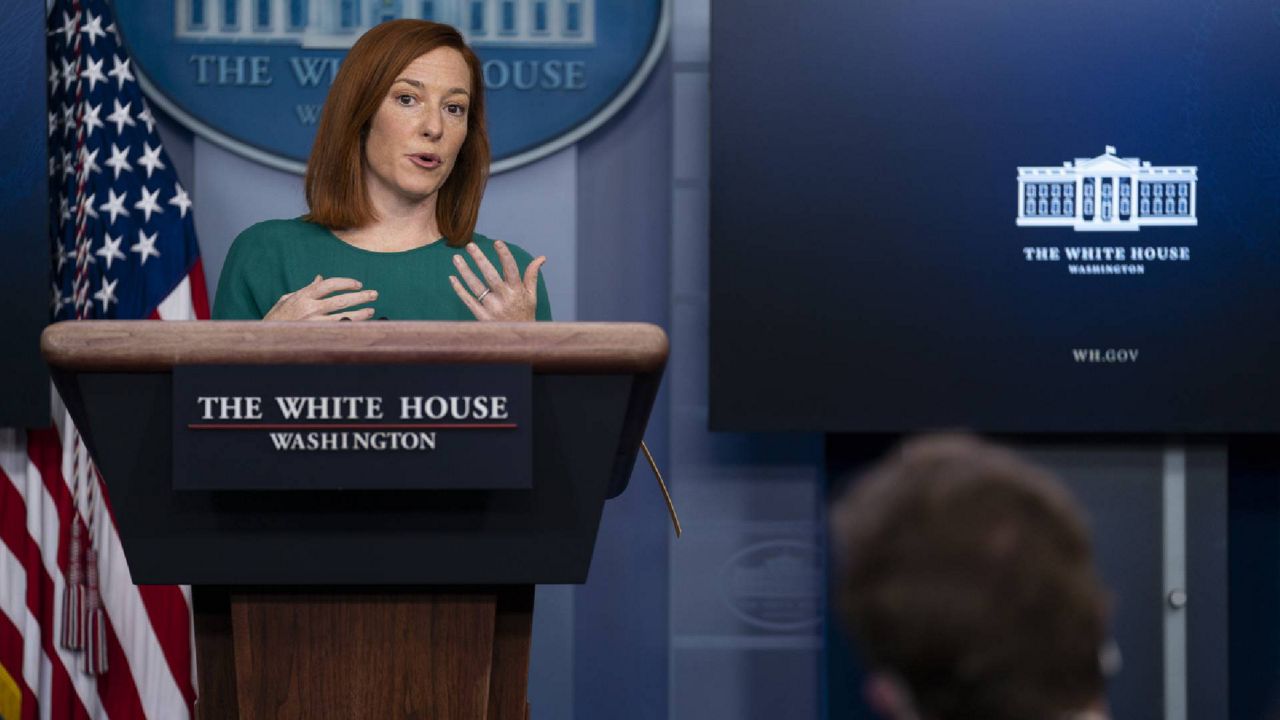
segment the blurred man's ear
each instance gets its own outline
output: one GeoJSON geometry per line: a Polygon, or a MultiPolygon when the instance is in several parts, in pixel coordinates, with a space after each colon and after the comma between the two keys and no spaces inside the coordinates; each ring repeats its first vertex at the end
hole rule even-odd
{"type": "Polygon", "coordinates": [[[864,689],[865,696],[868,703],[876,713],[886,720],[922,720],[916,711],[912,697],[905,684],[894,674],[882,671],[875,671],[868,676],[864,689]]]}

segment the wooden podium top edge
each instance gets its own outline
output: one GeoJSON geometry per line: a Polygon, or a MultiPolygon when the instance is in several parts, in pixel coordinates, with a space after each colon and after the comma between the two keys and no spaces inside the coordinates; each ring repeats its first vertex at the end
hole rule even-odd
{"type": "Polygon", "coordinates": [[[67,371],[122,372],[164,372],[176,365],[234,364],[407,364],[529,363],[536,372],[589,373],[660,373],[668,357],[669,341],[663,329],[647,323],[562,323],[409,322],[375,321],[340,323],[237,321],[120,321],[64,321],[45,328],[41,341],[42,354],[51,367],[67,371]]]}

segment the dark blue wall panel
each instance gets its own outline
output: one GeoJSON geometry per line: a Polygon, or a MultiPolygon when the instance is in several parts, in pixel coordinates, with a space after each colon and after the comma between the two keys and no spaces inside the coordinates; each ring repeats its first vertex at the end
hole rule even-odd
{"type": "Polygon", "coordinates": [[[4,218],[0,238],[0,344],[0,426],[43,426],[49,423],[49,385],[47,372],[39,354],[39,335],[49,320],[50,270],[48,227],[46,128],[45,0],[8,0],[0,18],[0,99],[0,142],[4,148],[4,160],[0,165],[0,217],[4,218]]]}

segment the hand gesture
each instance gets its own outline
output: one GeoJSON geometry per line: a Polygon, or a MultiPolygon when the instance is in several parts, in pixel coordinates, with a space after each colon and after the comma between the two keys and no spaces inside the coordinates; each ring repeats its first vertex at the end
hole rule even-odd
{"type": "Polygon", "coordinates": [[[345,308],[377,300],[377,290],[358,291],[363,287],[359,281],[348,278],[323,278],[318,274],[309,285],[281,297],[263,319],[268,320],[314,320],[329,321],[348,320],[357,321],[370,319],[374,313],[373,307],[341,312],[345,308]]]}
{"type": "Polygon", "coordinates": [[[534,321],[536,316],[538,272],[547,259],[541,255],[528,264],[522,279],[515,259],[503,241],[495,241],[494,245],[503,269],[502,277],[474,242],[465,247],[483,276],[483,280],[476,276],[461,255],[455,255],[453,261],[463,281],[451,275],[450,282],[458,296],[479,321],[534,321]]]}

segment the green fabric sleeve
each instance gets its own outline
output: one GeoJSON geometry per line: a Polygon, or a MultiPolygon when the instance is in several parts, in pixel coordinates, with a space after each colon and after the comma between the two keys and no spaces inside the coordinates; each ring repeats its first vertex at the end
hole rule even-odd
{"type": "Polygon", "coordinates": [[[212,320],[260,320],[270,308],[261,308],[253,296],[250,284],[250,270],[254,265],[254,243],[249,235],[252,228],[243,232],[236,238],[228,252],[218,283],[215,303],[212,312],[212,320]]]}

